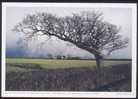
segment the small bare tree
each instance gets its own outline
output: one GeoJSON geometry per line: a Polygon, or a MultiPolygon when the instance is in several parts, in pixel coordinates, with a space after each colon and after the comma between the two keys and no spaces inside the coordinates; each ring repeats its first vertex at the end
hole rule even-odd
{"type": "Polygon", "coordinates": [[[109,55],[113,51],[126,47],[128,43],[128,39],[127,38],[123,39],[121,35],[119,33],[120,28],[117,27],[117,26],[104,21],[101,13],[93,11],[91,12],[83,12],[79,14],[72,14],[72,16],[60,17],[58,17],[54,15],[46,13],[38,13],[31,15],[26,16],[23,20],[23,21],[16,25],[14,29],[15,31],[23,33],[28,36],[26,37],[29,38],[33,37],[36,35],[43,35],[54,36],[64,41],[70,42],[71,43],[75,45],[79,48],[83,49],[91,53],[95,56],[98,69],[100,69],[102,61],[104,57],[104,56],[109,55]],[[102,52],[106,52],[106,54],[104,53],[102,52]]]}

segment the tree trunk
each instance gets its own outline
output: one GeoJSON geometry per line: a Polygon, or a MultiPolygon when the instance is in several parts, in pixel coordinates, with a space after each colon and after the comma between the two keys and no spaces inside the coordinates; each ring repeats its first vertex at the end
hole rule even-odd
{"type": "Polygon", "coordinates": [[[97,79],[96,83],[97,81],[96,87],[100,87],[102,83],[101,76],[102,78],[102,74],[101,71],[102,73],[101,68],[103,65],[103,57],[102,56],[98,56],[97,58],[96,56],[96,60],[97,70],[96,69],[97,73],[96,71],[97,78],[95,79],[97,79]]]}
{"type": "Polygon", "coordinates": [[[98,68],[100,71],[102,63],[102,59],[96,59],[97,70],[98,68]]]}

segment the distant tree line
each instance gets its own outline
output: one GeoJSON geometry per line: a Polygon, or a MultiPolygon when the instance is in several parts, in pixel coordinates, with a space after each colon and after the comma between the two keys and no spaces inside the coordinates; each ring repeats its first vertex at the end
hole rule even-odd
{"type": "Polygon", "coordinates": [[[48,54],[47,57],[49,59],[63,59],[76,60],[80,60],[82,58],[74,56],[71,56],[67,55],[69,56],[61,55],[53,56],[50,54],[48,54]]]}

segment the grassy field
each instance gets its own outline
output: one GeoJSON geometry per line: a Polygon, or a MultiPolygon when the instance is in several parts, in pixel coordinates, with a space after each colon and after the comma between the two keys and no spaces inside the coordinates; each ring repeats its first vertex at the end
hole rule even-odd
{"type": "MultiPolygon", "coordinates": [[[[92,60],[58,60],[54,59],[56,60],[52,59],[33,59],[17,58],[7,58],[6,61],[6,70],[7,72],[12,71],[26,71],[26,69],[31,70],[29,69],[28,68],[29,66],[30,68],[33,67],[37,68],[50,69],[65,68],[69,68],[84,67],[95,68],[96,66],[96,61],[92,60]],[[26,68],[22,68],[25,67],[26,67],[26,68]]],[[[120,60],[114,61],[116,60],[109,61],[105,60],[104,62],[104,66],[108,66],[120,64],[126,64],[131,62],[129,61],[118,61],[120,60]]]]}
{"type": "Polygon", "coordinates": [[[104,61],[104,65],[102,65],[100,78],[97,72],[96,72],[94,68],[96,67],[96,61],[94,60],[69,60],[39,59],[16,58],[7,58],[6,61],[6,90],[9,91],[92,91],[96,90],[101,91],[131,91],[131,60],[106,60],[104,61]],[[98,81],[102,82],[99,87],[97,87],[98,81]],[[86,68],[81,68],[83,67],[88,67],[86,68]]]}

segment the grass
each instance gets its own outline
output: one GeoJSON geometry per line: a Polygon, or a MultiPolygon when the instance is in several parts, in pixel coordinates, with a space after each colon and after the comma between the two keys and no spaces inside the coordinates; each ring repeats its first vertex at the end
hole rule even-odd
{"type": "MultiPolygon", "coordinates": [[[[92,60],[64,60],[48,59],[33,59],[17,58],[7,58],[6,61],[6,70],[7,72],[12,71],[24,71],[27,69],[25,68],[20,68],[23,66],[28,67],[26,66],[30,67],[34,66],[32,65],[38,66],[42,67],[40,68],[49,69],[65,68],[66,68],[85,67],[93,68],[96,67],[96,61],[92,60]]],[[[122,61],[116,60],[118,61],[104,61],[104,66],[116,65],[119,64],[126,64],[130,62],[131,61],[122,61]]]]}

